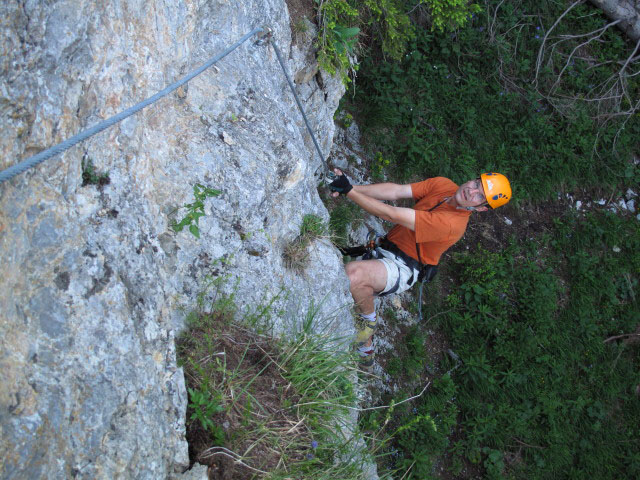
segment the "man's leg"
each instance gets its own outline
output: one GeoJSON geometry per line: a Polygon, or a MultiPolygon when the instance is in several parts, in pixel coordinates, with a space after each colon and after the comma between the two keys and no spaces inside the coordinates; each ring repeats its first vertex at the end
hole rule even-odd
{"type": "MultiPolygon", "coordinates": [[[[366,320],[373,320],[375,323],[375,293],[384,290],[387,280],[387,270],[384,264],[378,260],[362,260],[348,263],[345,267],[346,272],[350,282],[350,290],[355,303],[356,312],[360,314],[366,320]]],[[[372,336],[366,341],[365,346],[371,346],[372,342],[372,336]]]]}

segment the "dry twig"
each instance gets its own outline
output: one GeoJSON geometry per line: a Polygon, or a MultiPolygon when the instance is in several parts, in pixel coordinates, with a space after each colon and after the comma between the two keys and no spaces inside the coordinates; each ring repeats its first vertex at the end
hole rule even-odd
{"type": "Polygon", "coordinates": [[[235,463],[243,466],[251,470],[265,475],[269,473],[258,469],[247,464],[242,461],[240,456],[236,453],[223,447],[214,446],[206,450],[200,454],[201,458],[209,458],[215,455],[223,455],[233,459],[235,463]],[[213,451],[218,450],[220,451],[213,451]]]}
{"type": "Polygon", "coordinates": [[[626,334],[618,335],[610,337],[603,341],[605,344],[611,341],[623,338],[638,336],[640,336],[640,333],[629,333],[631,334],[626,334]]]}

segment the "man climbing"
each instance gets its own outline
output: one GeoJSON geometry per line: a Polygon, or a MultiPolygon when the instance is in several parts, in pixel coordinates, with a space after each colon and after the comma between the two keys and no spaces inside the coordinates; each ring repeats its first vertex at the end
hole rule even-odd
{"type": "Polygon", "coordinates": [[[373,337],[377,323],[374,297],[404,292],[416,282],[423,266],[437,265],[442,254],[462,237],[466,229],[469,217],[474,210],[480,212],[506,204],[511,199],[511,189],[508,179],[499,173],[486,173],[459,186],[447,178],[435,177],[420,182],[404,185],[389,183],[362,185],[352,185],[343,173],[336,168],[337,178],[329,185],[335,196],[344,195],[369,213],[395,225],[380,242],[380,247],[376,249],[376,259],[354,261],[346,264],[345,269],[350,282],[350,290],[356,306],[358,335],[357,340],[362,367],[370,367],[373,363],[374,352],[373,337]],[[394,207],[383,202],[413,198],[416,202],[413,208],[394,207]]]}

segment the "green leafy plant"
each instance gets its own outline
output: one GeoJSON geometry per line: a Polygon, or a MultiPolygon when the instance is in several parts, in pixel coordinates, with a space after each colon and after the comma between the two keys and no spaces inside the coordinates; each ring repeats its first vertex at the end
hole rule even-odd
{"type": "Polygon", "coordinates": [[[358,27],[345,27],[340,25],[336,25],[331,28],[330,33],[334,36],[333,41],[336,51],[340,55],[347,53],[353,53],[358,34],[360,30],[358,27]]]}
{"type": "Polygon", "coordinates": [[[425,332],[423,327],[417,326],[412,326],[409,330],[406,337],[407,354],[403,361],[405,372],[410,375],[414,375],[423,371],[427,361],[425,347],[425,343],[427,340],[427,335],[425,332]]]}
{"type": "Polygon", "coordinates": [[[338,73],[345,84],[350,81],[349,72],[357,68],[354,62],[353,52],[359,31],[358,27],[353,25],[358,23],[358,10],[350,5],[347,0],[329,0],[325,1],[315,0],[319,6],[318,11],[320,30],[316,45],[318,49],[318,61],[320,66],[332,75],[338,73]]]}
{"type": "Polygon", "coordinates": [[[379,44],[382,55],[393,60],[399,60],[406,51],[408,45],[415,37],[415,28],[406,12],[416,5],[409,6],[408,2],[397,0],[365,0],[359,3],[359,10],[362,23],[366,25],[366,30],[379,44]]]}
{"type": "Polygon", "coordinates": [[[92,185],[96,185],[101,186],[106,185],[110,183],[110,178],[108,172],[98,172],[95,167],[93,163],[92,159],[85,156],[81,159],[82,177],[82,186],[92,185]]]}
{"type": "Polygon", "coordinates": [[[385,158],[381,152],[376,152],[374,159],[371,165],[371,175],[374,180],[378,181],[382,181],[384,178],[384,172],[386,168],[390,165],[390,158],[385,158]]]}
{"type": "Polygon", "coordinates": [[[206,389],[206,383],[203,389],[188,389],[190,401],[188,406],[192,409],[191,420],[195,420],[199,421],[203,428],[213,435],[214,445],[222,445],[224,440],[224,432],[220,426],[215,424],[212,418],[215,415],[225,410],[222,404],[222,396],[217,392],[212,392],[206,389]]]}
{"type": "Polygon", "coordinates": [[[353,117],[350,113],[337,110],[335,115],[334,116],[334,120],[343,128],[348,129],[353,123],[353,117]]]}
{"type": "Polygon", "coordinates": [[[408,4],[401,0],[367,0],[363,2],[352,0],[317,0],[319,17],[320,33],[317,43],[319,65],[331,74],[339,74],[347,85],[351,80],[350,73],[353,77],[358,69],[355,58],[359,37],[364,29],[368,35],[380,39],[380,47],[384,55],[396,60],[401,58],[414,34],[414,29],[405,10],[408,4]]]}
{"type": "Polygon", "coordinates": [[[478,4],[472,3],[468,0],[423,0],[420,2],[428,6],[432,19],[432,30],[436,30],[440,31],[451,30],[464,26],[475,13],[479,13],[482,9],[478,4]]]}
{"type": "Polygon", "coordinates": [[[170,226],[176,233],[182,231],[185,226],[189,226],[189,230],[196,238],[200,238],[200,231],[198,226],[199,218],[205,215],[204,202],[206,198],[218,196],[222,193],[220,190],[213,189],[200,184],[193,185],[194,202],[181,206],[188,211],[187,212],[180,222],[172,222],[170,226]]]}

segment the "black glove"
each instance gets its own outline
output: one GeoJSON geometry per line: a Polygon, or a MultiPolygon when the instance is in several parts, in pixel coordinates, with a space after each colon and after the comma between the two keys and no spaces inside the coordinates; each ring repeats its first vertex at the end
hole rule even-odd
{"type": "Polygon", "coordinates": [[[330,189],[341,194],[346,195],[353,187],[345,175],[337,175],[334,181],[329,184],[330,189]]]}

